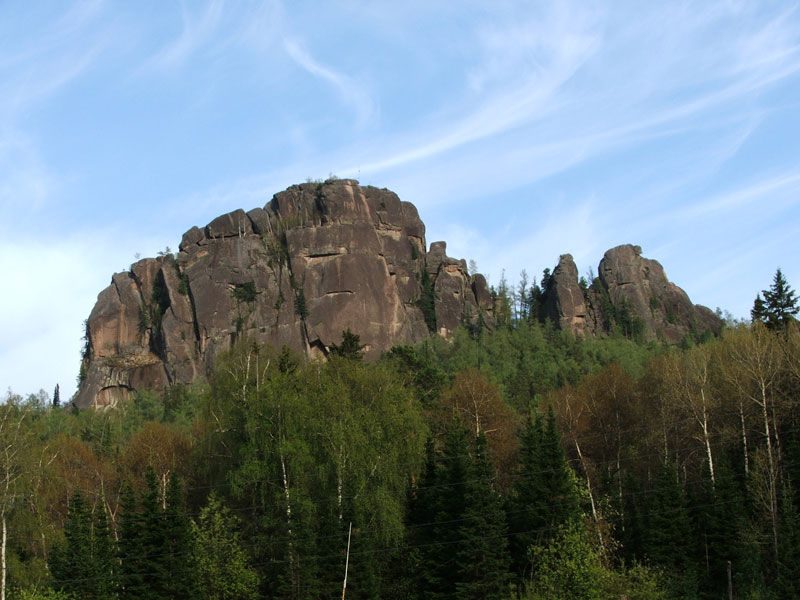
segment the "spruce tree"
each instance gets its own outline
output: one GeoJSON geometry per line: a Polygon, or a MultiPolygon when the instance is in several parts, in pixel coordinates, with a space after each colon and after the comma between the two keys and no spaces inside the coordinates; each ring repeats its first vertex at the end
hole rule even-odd
{"type": "Polygon", "coordinates": [[[91,597],[97,600],[110,600],[117,597],[119,568],[116,543],[112,537],[103,498],[95,508],[93,515],[92,546],[92,567],[93,593],[91,597]]]}
{"type": "Polygon", "coordinates": [[[510,556],[508,550],[506,521],[501,498],[492,485],[494,478],[494,469],[487,455],[488,451],[486,436],[481,432],[475,443],[474,457],[465,489],[465,507],[458,533],[460,540],[456,554],[458,569],[455,598],[462,600],[500,599],[508,597],[508,586],[510,571],[510,556]]]}
{"type": "Polygon", "coordinates": [[[435,509],[433,521],[420,526],[429,528],[429,540],[424,548],[423,564],[422,598],[451,598],[457,586],[459,565],[456,557],[461,539],[460,525],[465,511],[465,486],[471,470],[466,428],[458,417],[453,417],[448,425],[445,442],[441,459],[442,464],[437,470],[436,482],[426,495],[428,500],[435,509]]]}
{"type": "Polygon", "coordinates": [[[196,564],[193,562],[195,541],[190,520],[184,508],[184,497],[182,480],[177,476],[171,476],[166,491],[164,518],[163,524],[165,546],[162,559],[166,573],[166,588],[167,596],[175,600],[190,600],[198,596],[196,564]]]}
{"type": "Polygon", "coordinates": [[[791,288],[783,275],[779,267],[776,272],[769,290],[762,290],[763,302],[760,295],[757,296],[751,314],[752,319],[763,323],[772,330],[783,329],[794,320],[800,309],[795,291],[791,288]]]}
{"type": "Polygon", "coordinates": [[[349,328],[341,333],[343,338],[341,345],[333,344],[330,345],[330,353],[337,356],[352,360],[361,360],[363,357],[363,350],[364,346],[360,344],[360,336],[354,333],[349,328]]]}
{"type": "Polygon", "coordinates": [[[677,468],[669,460],[660,465],[648,504],[647,523],[645,535],[646,552],[652,564],[665,570],[671,575],[673,591],[681,598],[693,594],[696,584],[692,567],[691,554],[687,550],[687,541],[692,539],[692,530],[687,507],[687,503],[683,489],[678,481],[677,468]]]}
{"type": "Polygon", "coordinates": [[[119,599],[124,600],[145,600],[149,597],[145,579],[145,563],[144,530],[142,521],[139,514],[137,498],[130,482],[126,482],[122,488],[120,497],[119,550],[120,569],[119,586],[119,599]]]}
{"type": "Polygon", "coordinates": [[[147,597],[153,600],[167,600],[170,596],[170,589],[169,572],[167,566],[167,534],[164,515],[161,505],[160,485],[152,467],[148,466],[145,472],[145,480],[146,488],[141,498],[140,522],[142,546],[142,553],[140,563],[144,586],[147,591],[147,597]]]}
{"type": "Polygon", "coordinates": [[[91,516],[80,492],[76,491],[70,499],[67,516],[64,528],[64,543],[54,548],[50,557],[49,564],[56,588],[77,597],[91,597],[95,573],[93,566],[91,542],[91,516]]]}
{"type": "Polygon", "coordinates": [[[509,522],[511,526],[512,554],[516,571],[521,576],[529,566],[528,553],[531,546],[545,546],[560,527],[579,520],[581,516],[579,497],[574,474],[565,457],[552,408],[544,420],[540,415],[530,421],[521,439],[521,470],[514,486],[512,498],[509,504],[509,522]]]}

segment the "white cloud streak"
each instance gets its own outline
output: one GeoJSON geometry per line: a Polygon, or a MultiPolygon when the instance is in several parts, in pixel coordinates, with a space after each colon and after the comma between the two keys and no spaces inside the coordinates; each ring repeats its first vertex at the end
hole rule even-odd
{"type": "Polygon", "coordinates": [[[300,67],[310,74],[322,80],[333,87],[341,100],[356,113],[356,129],[362,129],[376,118],[377,110],[376,105],[362,83],[317,61],[299,39],[287,37],[284,41],[284,48],[289,57],[300,67]]]}
{"type": "Polygon", "coordinates": [[[172,70],[182,67],[188,60],[213,39],[223,16],[224,0],[210,0],[199,16],[193,15],[186,3],[181,2],[181,15],[182,27],[181,34],[148,60],[145,64],[145,70],[172,70]]]}

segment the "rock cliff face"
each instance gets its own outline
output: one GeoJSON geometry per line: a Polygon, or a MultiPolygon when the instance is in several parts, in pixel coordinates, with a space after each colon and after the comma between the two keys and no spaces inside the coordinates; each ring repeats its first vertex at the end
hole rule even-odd
{"type": "Polygon", "coordinates": [[[692,303],[685,292],[667,279],[662,266],[655,260],[642,258],[640,246],[621,245],[606,252],[598,267],[598,276],[585,290],[581,287],[576,267],[570,254],[562,255],[547,284],[544,296],[544,312],[557,328],[571,331],[576,335],[604,335],[619,327],[627,335],[645,340],[660,339],[669,342],[679,342],[690,334],[700,335],[707,331],[718,335],[723,324],[710,309],[692,303]]]}
{"type": "Polygon", "coordinates": [[[341,343],[342,332],[348,328],[359,335],[369,360],[397,344],[414,343],[429,335],[432,328],[443,335],[465,323],[481,322],[493,328],[492,298],[483,276],[469,277],[465,261],[446,257],[444,242],[435,242],[426,253],[425,228],[414,206],[389,191],[359,185],[353,179],[296,185],[276,195],[263,209],[238,210],[216,218],[204,228],[194,227],[183,235],[178,254],[140,260],[127,272],[114,274],[110,287],[101,292],[87,322],[87,349],[81,368],[82,380],[73,402],[77,407],[112,406],[128,397],[132,390],[163,387],[178,382],[187,383],[208,375],[217,353],[242,336],[277,347],[287,345],[310,358],[327,356],[329,345],[341,343]]]}
{"type": "MultiPolygon", "coordinates": [[[[155,389],[205,378],[213,367],[215,356],[240,337],[278,348],[286,345],[310,359],[325,357],[347,328],[360,336],[368,360],[397,344],[415,343],[434,332],[444,335],[467,323],[494,329],[497,300],[482,275],[468,276],[466,261],[447,257],[445,242],[434,242],[426,253],[425,228],[414,206],[387,190],[360,186],[354,179],[295,185],[277,194],[263,209],[237,210],[217,218],[203,228],[194,227],[184,234],[177,253],[139,260],[126,272],[114,274],[110,286],[101,292],[87,321],[85,354],[81,367],[81,382],[73,402],[77,408],[114,406],[135,390],[155,389]]],[[[708,308],[693,305],[682,290],[668,281],[659,262],[642,258],[640,247],[627,245],[607,251],[592,285],[583,289],[572,256],[563,254],[544,288],[542,312],[558,328],[583,336],[605,335],[620,327],[630,337],[678,342],[690,332],[719,331],[721,323],[708,308]]]]}

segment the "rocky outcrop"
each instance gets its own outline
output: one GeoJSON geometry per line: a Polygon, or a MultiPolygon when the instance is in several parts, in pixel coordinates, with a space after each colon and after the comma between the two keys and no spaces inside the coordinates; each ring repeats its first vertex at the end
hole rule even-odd
{"type": "Polygon", "coordinates": [[[433,329],[445,335],[466,322],[493,326],[492,300],[484,277],[469,277],[465,261],[447,258],[445,242],[437,242],[426,252],[425,228],[414,206],[387,190],[360,186],[354,179],[295,185],[276,195],[265,207],[228,213],[217,218],[203,228],[195,227],[184,233],[177,256],[169,254],[136,262],[128,272],[114,274],[111,285],[102,292],[87,322],[87,344],[79,389],[73,401],[77,407],[110,406],[126,399],[131,391],[189,382],[208,376],[216,355],[241,337],[276,347],[288,346],[310,358],[325,358],[331,345],[340,343],[346,328],[359,335],[369,360],[395,345],[413,343],[427,337],[433,329]],[[430,319],[423,310],[426,297],[432,303],[430,319]]]}
{"type": "MultiPolygon", "coordinates": [[[[129,271],[114,274],[110,286],[101,292],[86,324],[86,345],[79,388],[72,402],[79,408],[114,406],[135,390],[159,389],[208,377],[217,355],[241,338],[278,348],[287,346],[311,359],[325,359],[332,344],[339,344],[346,329],[359,335],[367,359],[374,359],[394,345],[417,342],[434,332],[445,335],[463,325],[495,328],[495,306],[504,307],[504,300],[491,292],[481,274],[469,275],[465,261],[447,257],[445,242],[434,242],[426,253],[425,228],[414,206],[387,190],[361,186],[354,179],[295,185],[275,195],[266,206],[245,212],[241,209],[219,216],[204,227],[193,227],[183,235],[177,255],[166,253],[136,262],[129,271]]],[[[693,305],[683,290],[668,281],[659,262],[643,258],[639,246],[625,245],[606,251],[592,285],[582,285],[572,256],[564,254],[546,283],[535,313],[577,336],[607,335],[617,330],[630,337],[678,342],[690,334],[718,333],[722,322],[707,308],[693,305]]]]}
{"type": "Polygon", "coordinates": [[[576,335],[606,335],[617,329],[627,336],[645,340],[658,339],[673,343],[681,341],[689,335],[699,336],[707,331],[718,335],[722,326],[721,320],[708,308],[693,304],[683,290],[668,280],[659,262],[642,257],[640,246],[621,245],[606,252],[598,267],[598,277],[588,286],[580,286],[577,269],[570,255],[562,255],[549,280],[544,296],[544,312],[558,328],[571,331],[576,335]]]}
{"type": "Polygon", "coordinates": [[[560,256],[559,262],[548,279],[544,296],[543,310],[546,317],[553,322],[556,328],[571,331],[574,335],[583,337],[587,330],[587,311],[584,291],[579,284],[578,270],[570,253],[560,256]]]}

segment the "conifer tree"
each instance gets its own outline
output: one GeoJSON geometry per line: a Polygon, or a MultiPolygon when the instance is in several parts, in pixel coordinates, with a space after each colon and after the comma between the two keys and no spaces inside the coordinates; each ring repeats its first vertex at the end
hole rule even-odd
{"type": "Polygon", "coordinates": [[[795,291],[791,288],[783,275],[779,267],[776,272],[769,290],[762,290],[761,294],[757,295],[751,314],[753,320],[762,321],[770,330],[785,329],[795,318],[800,309],[795,291]],[[763,302],[760,298],[763,293],[763,302]]]}
{"type": "Polygon", "coordinates": [[[342,332],[343,339],[341,345],[333,344],[330,345],[330,353],[351,360],[361,360],[363,357],[363,350],[364,346],[360,344],[360,336],[354,333],[349,328],[342,332]]]}
{"type": "Polygon", "coordinates": [[[64,544],[53,549],[50,558],[50,569],[57,588],[67,593],[73,594],[77,597],[91,597],[93,579],[95,574],[92,562],[91,535],[91,516],[80,492],[76,491],[70,499],[67,517],[64,528],[64,544]]]}
{"type": "Polygon", "coordinates": [[[120,569],[119,596],[121,600],[145,600],[148,596],[148,590],[145,585],[144,543],[142,522],[139,515],[137,497],[130,482],[126,482],[122,488],[120,497],[119,548],[120,569]]]}
{"type": "Polygon", "coordinates": [[[169,572],[167,566],[167,551],[165,520],[161,505],[160,486],[153,468],[148,466],[145,471],[145,481],[146,487],[141,498],[140,522],[142,546],[142,554],[140,562],[144,585],[147,592],[147,597],[153,600],[168,600],[170,589],[169,572]]]}
{"type": "Polygon", "coordinates": [[[680,597],[686,597],[694,592],[695,583],[690,554],[687,550],[687,540],[692,540],[692,531],[688,513],[686,497],[678,479],[677,470],[673,462],[666,461],[660,465],[648,504],[648,511],[646,517],[645,547],[648,556],[653,565],[665,569],[672,576],[674,592],[680,597]]]}
{"type": "Polygon", "coordinates": [[[65,536],[64,543],[54,548],[51,552],[49,564],[56,588],[66,593],[79,598],[90,598],[94,600],[110,600],[116,597],[116,566],[114,548],[109,529],[104,507],[100,506],[94,511],[94,516],[84,500],[80,492],[76,491],[71,498],[64,530],[65,536]]]}
{"type": "Polygon", "coordinates": [[[459,571],[454,598],[466,600],[498,599],[508,597],[510,558],[508,551],[506,520],[500,496],[493,488],[494,470],[489,458],[486,436],[482,433],[476,438],[474,456],[465,489],[465,507],[459,531],[460,542],[456,556],[459,571]]]}
{"type": "Polygon", "coordinates": [[[92,574],[94,594],[90,597],[99,600],[110,600],[117,597],[118,587],[119,564],[116,544],[112,536],[105,507],[105,503],[103,499],[95,509],[93,517],[92,546],[92,574]]]}
{"type": "Polygon", "coordinates": [[[166,588],[167,596],[175,600],[190,600],[198,596],[197,577],[197,572],[194,560],[194,547],[195,541],[190,520],[184,508],[184,497],[182,480],[177,476],[171,476],[166,491],[164,516],[163,523],[165,545],[162,558],[166,572],[166,588]]]}
{"type": "Polygon", "coordinates": [[[781,500],[781,536],[779,544],[778,565],[778,571],[775,589],[777,596],[780,600],[800,598],[800,514],[793,500],[793,493],[791,484],[786,484],[784,488],[781,500]]]}
{"type": "Polygon", "coordinates": [[[540,415],[530,421],[522,437],[521,450],[521,468],[509,506],[509,522],[511,526],[512,553],[516,570],[521,576],[529,565],[527,558],[529,548],[534,545],[544,546],[560,527],[580,519],[581,511],[575,477],[565,457],[552,408],[544,421],[540,415]]]}
{"type": "Polygon", "coordinates": [[[422,586],[422,597],[431,598],[450,598],[456,588],[459,564],[456,557],[461,539],[460,525],[465,511],[465,483],[470,475],[470,462],[466,428],[455,415],[448,424],[441,465],[437,470],[434,487],[426,495],[427,499],[435,509],[434,521],[421,527],[430,527],[430,540],[424,549],[423,558],[424,568],[422,586]]]}

